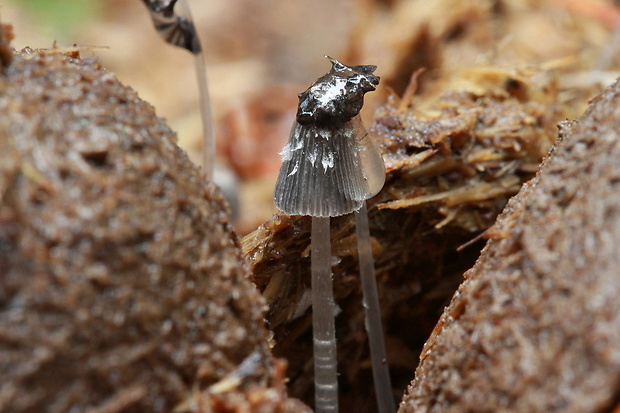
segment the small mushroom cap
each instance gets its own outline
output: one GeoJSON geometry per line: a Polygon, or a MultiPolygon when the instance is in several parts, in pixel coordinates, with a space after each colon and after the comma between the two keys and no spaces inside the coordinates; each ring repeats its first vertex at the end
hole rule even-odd
{"type": "Polygon", "coordinates": [[[169,44],[186,49],[195,55],[201,53],[202,49],[193,21],[189,18],[178,15],[174,13],[174,7],[177,0],[168,0],[164,1],[158,0],[142,0],[148,10],[156,30],[160,37],[169,44]]]}

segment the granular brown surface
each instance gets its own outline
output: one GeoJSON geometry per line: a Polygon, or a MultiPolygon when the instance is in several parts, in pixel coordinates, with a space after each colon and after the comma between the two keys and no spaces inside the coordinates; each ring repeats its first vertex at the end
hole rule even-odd
{"type": "Polygon", "coordinates": [[[220,193],[178,147],[175,134],[155,115],[154,109],[92,59],[80,60],[52,50],[39,52],[27,50],[15,56],[0,78],[0,382],[0,412],[169,412],[174,411],[228,411],[241,406],[260,406],[266,411],[303,411],[298,403],[285,398],[283,365],[271,358],[263,316],[265,302],[250,281],[237,242],[228,222],[228,212],[220,193]]]}
{"type": "Polygon", "coordinates": [[[492,238],[456,293],[423,351],[416,376],[401,406],[400,413],[441,412],[612,412],[620,403],[620,281],[618,276],[620,233],[620,171],[618,164],[620,154],[620,84],[616,83],[595,99],[583,116],[573,123],[564,123],[556,145],[536,176],[509,203],[490,233],[492,238]]]}

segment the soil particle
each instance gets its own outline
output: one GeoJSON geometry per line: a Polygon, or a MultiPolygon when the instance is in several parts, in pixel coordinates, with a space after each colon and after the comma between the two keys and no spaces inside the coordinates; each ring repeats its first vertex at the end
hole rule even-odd
{"type": "Polygon", "coordinates": [[[618,404],[620,393],[620,280],[618,276],[620,234],[620,170],[617,163],[620,156],[620,83],[615,83],[594,100],[585,114],[576,121],[562,123],[560,137],[538,173],[509,203],[488,234],[492,238],[454,296],[424,348],[416,375],[401,405],[400,412],[611,412],[618,404]]]}

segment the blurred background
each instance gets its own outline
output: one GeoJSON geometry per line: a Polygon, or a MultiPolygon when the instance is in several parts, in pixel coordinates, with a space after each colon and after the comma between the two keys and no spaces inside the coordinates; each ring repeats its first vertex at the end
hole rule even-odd
{"type": "MultiPolygon", "coordinates": [[[[287,140],[295,115],[297,95],[328,70],[330,65],[323,55],[327,54],[347,64],[376,64],[382,82],[377,92],[367,95],[363,117],[368,127],[374,110],[391,96],[401,96],[413,72],[420,67],[426,67],[424,78],[426,84],[459,67],[486,64],[505,66],[539,65],[556,59],[572,57],[575,70],[567,83],[583,81],[577,68],[615,67],[614,27],[620,19],[618,10],[612,0],[397,0],[315,0],[311,2],[266,0],[239,0],[233,1],[189,0],[205,51],[218,145],[217,163],[233,177],[230,187],[239,197],[236,228],[242,235],[252,230],[275,212],[272,193],[280,162],[278,153],[287,140]]],[[[201,128],[193,55],[165,44],[157,35],[141,0],[5,0],[0,3],[0,20],[13,25],[15,49],[81,46],[81,56],[94,55],[125,84],[135,89],[178,134],[180,144],[196,163],[200,163],[201,128]]],[[[424,92],[424,82],[417,92],[424,92]]]]}

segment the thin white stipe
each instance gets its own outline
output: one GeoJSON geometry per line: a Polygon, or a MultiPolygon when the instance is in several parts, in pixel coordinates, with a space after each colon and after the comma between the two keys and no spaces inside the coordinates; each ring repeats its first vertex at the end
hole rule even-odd
{"type": "Polygon", "coordinates": [[[386,354],[382,327],[380,307],[375,275],[366,203],[364,202],[362,208],[355,213],[360,273],[363,295],[363,305],[366,317],[365,324],[368,334],[374,385],[377,398],[378,409],[379,413],[392,413],[396,411],[386,354]]]}
{"type": "Polygon", "coordinates": [[[315,395],[315,412],[320,413],[338,411],[338,392],[334,302],[331,268],[330,217],[312,217],[311,243],[312,303],[313,318],[315,395]]]}
{"type": "Polygon", "coordinates": [[[199,98],[202,126],[203,139],[202,140],[202,149],[203,167],[208,180],[212,180],[215,160],[215,137],[212,113],[208,87],[206,66],[204,54],[202,52],[195,55],[197,77],[199,88],[199,98]]]}
{"type": "MultiPolygon", "coordinates": [[[[215,137],[212,112],[208,87],[206,63],[202,46],[197,31],[196,33],[197,41],[200,45],[201,52],[195,54],[195,64],[197,80],[199,92],[199,103],[202,125],[202,159],[203,167],[207,180],[212,180],[214,171],[215,148],[215,137]]],[[[179,0],[180,12],[193,24],[194,24],[188,0],[179,0]]]]}

